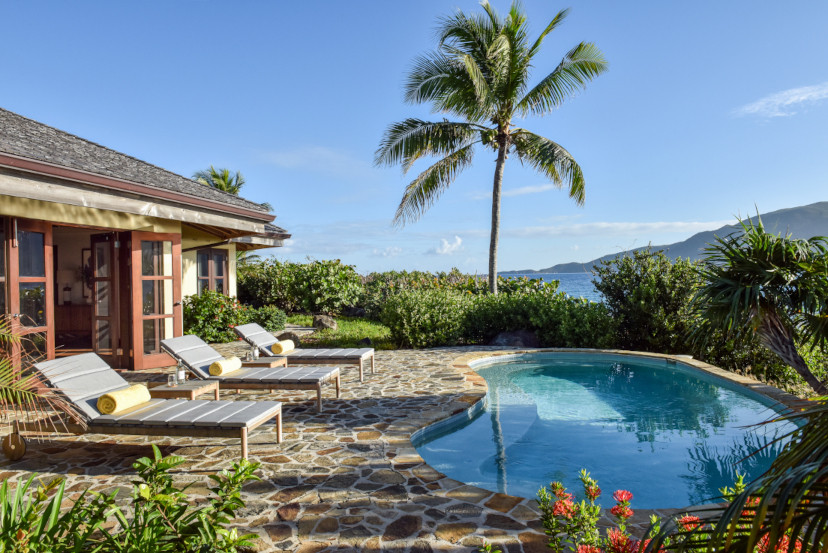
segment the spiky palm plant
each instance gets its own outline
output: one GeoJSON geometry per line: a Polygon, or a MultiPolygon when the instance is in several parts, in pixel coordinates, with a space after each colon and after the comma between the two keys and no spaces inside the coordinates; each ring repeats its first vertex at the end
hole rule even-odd
{"type": "Polygon", "coordinates": [[[239,194],[241,189],[245,183],[245,179],[240,172],[232,172],[228,169],[224,168],[217,169],[211,165],[209,169],[197,171],[192,178],[200,183],[235,195],[239,194]]]}
{"type": "Polygon", "coordinates": [[[808,406],[782,418],[801,422],[802,425],[791,433],[789,442],[764,475],[750,484],[733,498],[725,509],[711,509],[692,513],[702,518],[694,530],[685,529],[674,521],[663,524],[661,532],[650,545],[649,551],[659,551],[660,546],[668,544],[668,549],[692,552],[730,552],[734,553],[779,552],[824,553],[828,548],[828,401],[823,398],[810,402],[808,406]]]}
{"type": "Polygon", "coordinates": [[[797,341],[825,350],[828,345],[828,243],[823,236],[804,240],[767,233],[758,217],[756,223],[749,220],[741,223],[742,232],[719,238],[706,250],[707,254],[701,273],[704,283],[694,297],[693,306],[698,317],[694,333],[696,340],[704,340],[717,327],[732,335],[755,333],[763,344],[789,365],[820,395],[828,395],[828,387],[815,376],[797,349],[797,341]]]}
{"type": "Polygon", "coordinates": [[[501,191],[505,161],[510,153],[516,154],[522,163],[531,167],[560,188],[566,186],[570,195],[579,205],[584,203],[584,177],[581,169],[569,152],[554,141],[513,125],[514,120],[532,115],[544,115],[562,105],[565,100],[585,87],[587,83],[608,68],[600,49],[591,43],[582,42],[570,50],[555,69],[530,88],[529,79],[533,61],[547,35],[566,19],[569,10],[559,11],[534,42],[529,42],[526,16],[516,1],[504,19],[484,0],[482,14],[467,15],[461,12],[439,20],[437,51],[418,57],[405,85],[405,100],[413,104],[430,103],[434,111],[458,116],[462,121],[431,122],[410,118],[389,126],[375,155],[376,165],[401,165],[406,174],[418,159],[429,156],[441,158],[407,185],[394,219],[395,224],[401,225],[418,220],[463,170],[471,165],[475,148],[478,144],[497,153],[493,185],[491,234],[489,256],[489,289],[497,293],[497,255],[500,221],[501,191]]]}
{"type": "MultiPolygon", "coordinates": [[[[12,329],[11,322],[5,317],[0,317],[0,425],[11,425],[16,421],[31,421],[39,431],[51,431],[59,429],[63,417],[83,426],[85,422],[83,415],[55,389],[46,387],[39,375],[31,370],[31,364],[37,360],[32,354],[27,353],[24,344],[30,338],[18,336],[12,329]],[[55,414],[60,414],[61,417],[51,418],[55,414]]],[[[9,435],[2,444],[6,447],[9,435]]]]}

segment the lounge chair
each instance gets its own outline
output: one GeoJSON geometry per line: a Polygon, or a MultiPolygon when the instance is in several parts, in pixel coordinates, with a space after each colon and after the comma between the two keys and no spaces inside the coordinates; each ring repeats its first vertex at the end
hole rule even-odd
{"type": "Polygon", "coordinates": [[[210,376],[209,368],[212,363],[224,358],[218,352],[194,334],[161,340],[161,348],[184,365],[186,369],[198,379],[217,379],[221,388],[265,390],[281,389],[298,390],[317,390],[317,412],[322,410],[322,385],[334,382],[336,390],[336,397],[340,398],[340,369],[336,367],[245,367],[222,376],[210,376]]]}
{"type": "Polygon", "coordinates": [[[274,354],[269,347],[280,341],[255,322],[237,326],[234,329],[238,335],[250,345],[257,348],[264,356],[286,357],[289,365],[324,363],[355,364],[359,366],[359,381],[363,382],[363,370],[364,362],[370,359],[372,375],[374,371],[374,348],[316,349],[295,349],[283,354],[274,354]]]}
{"type": "MultiPolygon", "coordinates": [[[[124,389],[131,385],[95,353],[86,353],[39,363],[33,366],[42,374],[47,385],[60,391],[86,417],[86,428],[76,423],[56,421],[55,428],[78,434],[82,433],[204,437],[241,438],[241,457],[247,458],[249,432],[275,417],[278,443],[282,442],[282,403],[273,401],[237,401],[154,399],[125,410],[108,415],[101,414],[97,408],[97,400],[101,395],[124,389]]],[[[20,431],[39,431],[43,426],[36,423],[15,421],[12,437],[17,439],[19,459],[25,452],[25,442],[20,435],[20,431]]]]}

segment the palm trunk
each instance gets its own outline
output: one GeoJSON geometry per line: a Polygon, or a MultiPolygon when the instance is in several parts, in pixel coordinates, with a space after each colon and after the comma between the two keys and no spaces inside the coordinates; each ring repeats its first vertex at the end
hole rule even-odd
{"type": "Polygon", "coordinates": [[[764,310],[756,331],[762,344],[777,355],[797,372],[816,393],[822,396],[828,395],[828,387],[811,372],[807,364],[797,350],[792,335],[782,322],[776,313],[771,310],[764,310]]]}
{"type": "Polygon", "coordinates": [[[508,138],[504,135],[500,142],[494,178],[492,200],[492,211],[491,234],[489,256],[489,268],[488,273],[489,289],[492,294],[497,294],[497,259],[499,235],[500,210],[502,181],[507,150],[508,150],[508,138]]]}

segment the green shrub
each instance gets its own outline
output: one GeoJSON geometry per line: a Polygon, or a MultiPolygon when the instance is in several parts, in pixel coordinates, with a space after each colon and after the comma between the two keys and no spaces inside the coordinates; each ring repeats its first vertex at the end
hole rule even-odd
{"type": "Polygon", "coordinates": [[[238,286],[240,299],[245,303],[257,307],[273,305],[287,312],[297,312],[339,314],[343,308],[355,305],[362,289],[361,278],[352,266],[342,264],[340,260],[312,261],[304,264],[285,262],[270,259],[255,264],[244,274],[239,276],[238,286]]]}
{"type": "Polygon", "coordinates": [[[272,305],[265,305],[256,309],[251,309],[248,313],[248,322],[257,323],[268,331],[273,332],[284,329],[287,318],[286,313],[277,307],[272,305]]]}
{"type": "Polygon", "coordinates": [[[0,551],[39,553],[62,551],[104,551],[118,553],[142,551],[164,552],[199,551],[234,553],[241,547],[250,547],[253,534],[239,535],[236,529],[227,529],[226,525],[236,517],[236,512],[245,506],[241,498],[241,489],[246,482],[259,479],[252,473],[261,465],[244,460],[234,463],[232,469],[208,476],[215,484],[209,490],[213,495],[209,501],[196,504],[185,492],[186,488],[176,487],[169,472],[186,461],[178,456],[162,457],[157,447],[153,445],[153,458],[139,458],[133,465],[140,479],[134,482],[131,500],[125,507],[116,503],[117,490],[108,495],[85,491],[71,501],[64,492],[65,479],[57,478],[44,485],[33,486],[35,475],[13,487],[6,480],[0,487],[0,551]],[[117,526],[108,528],[103,524],[114,517],[117,526]]]}
{"type": "Polygon", "coordinates": [[[246,323],[250,321],[251,308],[241,304],[233,297],[226,296],[217,291],[205,291],[200,295],[186,296],[183,303],[183,321],[185,334],[194,334],[209,343],[234,341],[237,337],[232,327],[246,323]]]}
{"type": "Polygon", "coordinates": [[[672,261],[660,251],[643,250],[602,262],[593,272],[598,278],[593,280],[594,287],[602,294],[609,314],[615,322],[616,332],[615,345],[621,349],[667,353],[688,353],[692,350],[688,337],[691,326],[691,312],[689,302],[700,281],[695,263],[685,260],[672,261]]]}
{"type": "Polygon", "coordinates": [[[469,303],[468,295],[450,289],[439,288],[422,290],[412,289],[404,290],[388,297],[381,312],[381,322],[389,327],[392,338],[400,347],[423,348],[458,344],[462,337],[464,315],[469,303]]]}

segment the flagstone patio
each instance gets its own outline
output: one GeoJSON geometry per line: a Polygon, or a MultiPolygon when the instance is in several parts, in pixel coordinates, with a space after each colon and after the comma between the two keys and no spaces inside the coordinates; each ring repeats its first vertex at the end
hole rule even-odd
{"type": "MultiPolygon", "coordinates": [[[[494,493],[448,478],[424,463],[408,439],[415,430],[468,408],[486,395],[486,383],[457,358],[468,353],[499,349],[478,347],[376,352],[377,374],[366,373],[364,383],[359,383],[356,367],[342,367],[343,392],[338,400],[326,389],[322,413],[316,413],[313,392],[276,391],[273,395],[251,391],[223,392],[223,398],[276,399],[284,402],[284,442],[277,445],[273,426],[262,427],[250,436],[250,460],[261,462],[260,481],[247,485],[244,492],[246,507],[236,522],[241,530],[257,533],[256,550],[309,552],[328,551],[475,551],[486,539],[509,553],[548,551],[534,500],[494,493]]],[[[0,480],[23,477],[34,471],[45,477],[62,476],[69,479],[68,489],[75,493],[88,487],[101,492],[121,487],[127,496],[135,475],[130,464],[138,457],[150,454],[148,443],[156,442],[165,454],[183,455],[188,461],[175,476],[181,483],[192,483],[191,492],[198,496],[207,496],[208,474],[229,467],[238,452],[238,440],[89,435],[80,437],[56,435],[30,444],[25,458],[13,463],[0,457],[0,480]]],[[[163,370],[124,374],[131,381],[165,381],[163,370]]],[[[239,342],[217,346],[225,354],[243,354],[246,348],[239,342]]],[[[633,526],[645,525],[651,511],[637,510],[633,526]]]]}

